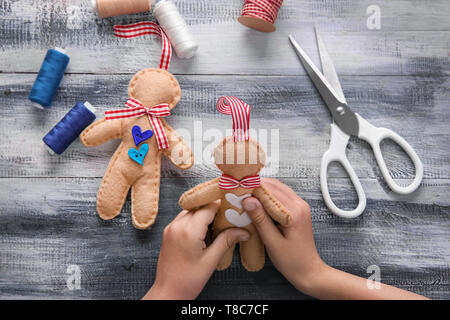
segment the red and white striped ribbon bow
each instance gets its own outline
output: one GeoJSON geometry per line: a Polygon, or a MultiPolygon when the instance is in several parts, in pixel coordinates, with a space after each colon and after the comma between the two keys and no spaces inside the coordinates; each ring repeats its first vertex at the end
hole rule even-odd
{"type": "Polygon", "coordinates": [[[251,16],[262,19],[269,22],[273,24],[277,18],[278,12],[282,5],[283,0],[245,0],[243,7],[242,15],[247,16],[251,16]]]}
{"type": "Polygon", "coordinates": [[[260,187],[261,181],[260,177],[261,176],[257,175],[248,176],[240,180],[240,181],[226,174],[224,174],[220,177],[219,182],[219,188],[225,190],[231,190],[240,187],[247,189],[251,189],[260,187]]]}
{"type": "Polygon", "coordinates": [[[151,34],[160,36],[162,39],[162,54],[159,68],[162,69],[168,70],[171,57],[172,57],[172,48],[168,38],[163,31],[161,27],[158,24],[148,21],[138,23],[126,25],[114,25],[114,32],[116,37],[125,38],[132,38],[144,35],[151,34]]]}
{"type": "Polygon", "coordinates": [[[159,149],[167,149],[169,146],[168,138],[161,121],[159,118],[161,117],[165,117],[170,115],[170,109],[168,104],[160,104],[155,106],[151,108],[146,107],[138,100],[134,98],[131,98],[125,103],[126,109],[113,110],[109,110],[105,112],[105,119],[110,120],[134,117],[138,117],[142,116],[146,114],[152,127],[156,137],[159,149]]]}
{"type": "Polygon", "coordinates": [[[247,104],[238,98],[230,96],[223,96],[217,101],[216,107],[218,111],[224,114],[231,115],[233,120],[234,141],[244,141],[249,140],[249,130],[250,116],[251,106],[247,104]]]}

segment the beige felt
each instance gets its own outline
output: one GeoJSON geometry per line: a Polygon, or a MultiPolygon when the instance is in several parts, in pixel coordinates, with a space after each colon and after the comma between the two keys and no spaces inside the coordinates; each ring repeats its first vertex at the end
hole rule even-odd
{"type": "Polygon", "coordinates": [[[234,142],[234,138],[231,136],[223,139],[221,143],[214,149],[214,157],[216,165],[222,172],[232,176],[239,180],[247,176],[258,173],[264,166],[266,159],[265,153],[264,151],[255,140],[251,139],[247,141],[234,142]]]}
{"type": "Polygon", "coordinates": [[[261,183],[261,187],[255,190],[253,194],[256,198],[258,198],[264,207],[266,211],[273,219],[279,223],[284,226],[288,226],[292,218],[288,210],[274,197],[270,193],[261,183]]]}
{"type": "Polygon", "coordinates": [[[132,187],[131,199],[132,205],[132,221],[134,226],[138,229],[145,229],[154,223],[158,212],[160,184],[160,170],[155,170],[152,175],[146,175],[140,178],[132,187]]]}
{"type": "Polygon", "coordinates": [[[177,135],[175,131],[166,123],[164,119],[160,119],[164,126],[167,134],[169,138],[169,148],[163,150],[163,154],[175,165],[181,169],[185,170],[191,168],[194,162],[193,154],[190,148],[181,137],[177,135]]]}
{"type": "MultiPolygon", "coordinates": [[[[184,209],[191,210],[211,202],[217,199],[221,198],[221,204],[214,221],[213,232],[213,237],[216,237],[222,231],[235,226],[228,221],[225,214],[226,210],[232,209],[243,215],[244,210],[235,206],[228,202],[225,195],[231,193],[239,197],[245,194],[249,194],[259,199],[271,217],[283,225],[288,225],[291,219],[290,214],[279,201],[272,196],[263,186],[255,189],[245,189],[241,187],[231,190],[223,190],[219,189],[219,177],[197,186],[183,194],[180,199],[180,206],[184,209]]],[[[265,163],[265,153],[256,141],[251,139],[244,142],[234,142],[233,137],[226,137],[217,147],[214,152],[214,156],[216,164],[221,171],[239,180],[247,176],[257,174],[263,167],[265,163]]],[[[244,267],[249,271],[258,271],[263,267],[265,259],[264,246],[254,225],[250,223],[242,228],[248,230],[251,236],[250,240],[244,243],[240,243],[240,249],[241,261],[244,267]]],[[[232,261],[234,246],[224,255],[217,268],[219,271],[228,268],[232,261]]]]}
{"type": "Polygon", "coordinates": [[[128,91],[129,96],[137,99],[142,102],[146,106],[153,106],[164,103],[168,103],[170,108],[172,110],[179,101],[181,97],[181,90],[178,82],[174,76],[166,70],[153,68],[149,68],[140,71],[133,77],[129,84],[128,91]]]}
{"type": "MultiPolygon", "coordinates": [[[[97,210],[99,214],[102,219],[107,220],[111,219],[115,217],[119,214],[124,203],[127,195],[130,188],[130,184],[126,177],[122,175],[117,176],[113,178],[110,178],[111,170],[108,168],[100,186],[97,196],[97,210]]],[[[112,160],[109,164],[113,164],[116,162],[112,160]]]]}
{"type": "MultiPolygon", "coordinates": [[[[108,120],[103,119],[94,123],[84,130],[80,136],[81,142],[87,146],[97,146],[109,140],[121,138],[121,142],[110,161],[97,196],[97,210],[102,219],[112,219],[120,213],[122,207],[129,189],[132,188],[132,220],[135,227],[139,229],[146,229],[154,223],[158,210],[160,178],[161,158],[163,151],[158,149],[155,135],[136,146],[131,131],[134,125],[139,125],[142,131],[153,130],[147,116],[135,118],[108,120]],[[144,143],[148,144],[149,150],[143,161],[143,165],[138,164],[129,157],[128,152],[129,148],[139,149],[144,143]]],[[[166,71],[157,69],[147,69],[138,73],[130,83],[129,92],[136,98],[142,101],[152,102],[156,104],[169,103],[173,108],[179,100],[180,94],[178,83],[174,77],[166,71]],[[144,94],[154,94],[149,98],[144,94]]],[[[170,151],[164,151],[165,155],[179,168],[186,169],[193,165],[193,154],[186,144],[166,122],[162,119],[163,126],[169,139],[170,151]],[[174,158],[172,151],[179,149],[183,156],[174,158]]]]}
{"type": "MultiPolygon", "coordinates": [[[[250,240],[246,243],[242,242],[238,245],[240,245],[241,260],[244,267],[249,271],[258,271],[263,267],[265,258],[264,251],[264,247],[256,230],[253,224],[250,224],[242,228],[247,230],[251,236],[250,240]]],[[[240,197],[245,194],[253,195],[255,189],[245,189],[240,187],[232,190],[220,190],[222,194],[220,206],[214,222],[214,229],[213,236],[229,228],[236,227],[228,221],[225,215],[226,209],[232,209],[242,214],[244,210],[234,206],[227,201],[225,196],[228,192],[240,197]]],[[[218,270],[223,270],[231,264],[232,253],[231,256],[224,256],[224,257],[219,265],[218,270]]]]}
{"type": "Polygon", "coordinates": [[[198,185],[195,187],[187,191],[180,197],[179,202],[180,207],[186,210],[192,210],[200,207],[210,203],[221,198],[223,194],[219,187],[219,178],[214,179],[198,185]]]}
{"type": "Polygon", "coordinates": [[[245,242],[240,242],[240,251],[241,263],[247,270],[252,272],[256,272],[262,269],[264,265],[265,261],[265,256],[264,245],[254,225],[252,224],[246,227],[250,234],[250,239],[245,242]]]}
{"type": "Polygon", "coordinates": [[[104,120],[106,119],[102,119],[95,122],[88,127],[81,133],[80,138],[81,142],[85,145],[89,147],[94,147],[102,144],[110,140],[114,139],[118,139],[122,137],[122,120],[108,121],[104,120]]]}

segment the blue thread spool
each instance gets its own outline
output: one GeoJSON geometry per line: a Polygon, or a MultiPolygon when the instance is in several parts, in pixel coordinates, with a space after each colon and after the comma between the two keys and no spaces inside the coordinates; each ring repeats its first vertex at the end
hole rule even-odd
{"type": "Polygon", "coordinates": [[[44,143],[45,143],[50,154],[62,154],[78,137],[81,132],[96,119],[95,112],[95,108],[88,102],[83,103],[77,102],[75,106],[61,119],[43,139],[44,143]]]}
{"type": "Polygon", "coordinates": [[[65,71],[69,63],[70,59],[65,50],[58,48],[48,50],[36,79],[30,93],[29,98],[33,103],[34,106],[41,109],[44,107],[49,107],[52,103],[53,99],[63,77],[65,71]]]}

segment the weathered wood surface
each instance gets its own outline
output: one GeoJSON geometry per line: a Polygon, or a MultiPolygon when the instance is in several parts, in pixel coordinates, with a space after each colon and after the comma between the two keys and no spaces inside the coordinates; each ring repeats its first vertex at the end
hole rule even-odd
{"type": "MultiPolygon", "coordinates": [[[[228,76],[177,76],[183,90],[182,99],[167,121],[181,133],[186,130],[186,138],[196,152],[196,166],[188,171],[179,171],[166,160],[163,164],[163,176],[198,177],[212,178],[219,172],[211,162],[211,158],[203,156],[203,149],[211,143],[214,147],[218,142],[207,138],[207,133],[217,128],[223,137],[231,125],[231,119],[215,112],[215,102],[220,95],[236,95],[253,104],[251,123],[260,139],[267,136],[267,153],[271,158],[275,153],[272,147],[279,146],[279,169],[265,174],[274,176],[308,178],[318,176],[322,154],[328,148],[331,117],[309,79],[301,76],[242,76],[232,79],[228,76]],[[272,130],[278,130],[278,136],[271,136],[272,130]],[[199,132],[200,136],[194,140],[195,132],[199,132]]],[[[117,142],[110,142],[100,147],[86,149],[78,140],[61,156],[49,156],[40,140],[72,106],[77,99],[87,100],[97,108],[97,115],[101,118],[104,111],[122,105],[127,98],[127,88],[131,75],[66,75],[51,110],[43,111],[35,109],[28,105],[27,96],[36,75],[19,74],[12,77],[8,74],[0,75],[0,104],[7,107],[0,108],[0,126],[4,131],[0,146],[0,175],[8,177],[102,177],[117,142]],[[17,149],[28,151],[18,155],[17,149]],[[16,135],[19,126],[20,138],[16,135]],[[12,142],[18,148],[11,148],[12,142]]],[[[425,164],[425,178],[450,178],[450,166],[448,149],[444,148],[449,138],[448,124],[450,120],[448,105],[450,98],[448,77],[402,77],[380,76],[372,77],[348,76],[341,79],[348,101],[352,108],[376,125],[394,129],[410,142],[425,164]]],[[[375,178],[381,176],[369,144],[353,138],[348,153],[349,159],[360,177],[375,178]]],[[[384,154],[394,177],[399,179],[412,178],[415,169],[394,143],[385,143],[384,154]]]]}
{"type": "MultiPolygon", "coordinates": [[[[449,70],[450,5],[447,0],[381,0],[376,3],[381,9],[382,21],[381,30],[368,30],[366,9],[373,1],[286,0],[277,22],[277,32],[267,35],[248,30],[234,21],[240,12],[241,0],[175,0],[202,47],[194,60],[173,59],[171,71],[176,73],[183,91],[183,98],[168,121],[175,128],[184,133],[195,149],[214,143],[205,137],[201,147],[193,124],[201,121],[203,134],[214,128],[223,135],[231,120],[215,112],[214,103],[220,95],[237,95],[253,105],[252,124],[262,138],[268,129],[267,154],[272,156],[271,129],[279,132],[279,169],[265,172],[266,176],[279,177],[311,204],[315,238],[319,252],[325,261],[335,267],[365,277],[368,265],[380,266],[382,281],[434,298],[449,298],[450,222],[449,70]],[[335,62],[349,105],[373,124],[393,129],[411,143],[425,164],[425,179],[419,190],[408,196],[393,195],[383,180],[370,148],[366,143],[352,138],[347,156],[360,177],[368,199],[366,211],[359,218],[348,221],[332,216],[323,203],[318,180],[320,158],[328,146],[330,116],[287,41],[287,34],[292,33],[316,63],[318,59],[313,30],[314,22],[320,28],[335,62]]],[[[121,215],[110,222],[101,221],[95,211],[96,193],[107,164],[117,144],[113,141],[96,148],[84,148],[78,140],[60,157],[50,157],[41,145],[41,138],[72,106],[76,100],[89,100],[98,110],[98,117],[106,109],[123,103],[130,77],[141,68],[156,66],[159,57],[160,41],[149,37],[132,40],[116,40],[111,32],[114,24],[141,21],[147,17],[142,14],[100,20],[87,10],[88,0],[0,0],[0,186],[0,298],[87,298],[126,299],[141,298],[154,279],[162,230],[179,211],[177,200],[183,191],[217,175],[215,167],[197,155],[195,168],[184,172],[163,161],[160,209],[155,225],[149,231],[138,231],[131,225],[130,200],[126,202],[121,215]],[[53,45],[68,48],[72,61],[51,110],[42,111],[30,107],[27,96],[46,50],[53,45]],[[68,265],[78,265],[81,270],[81,290],[69,290],[66,284],[68,265]],[[73,11],[82,9],[81,20],[74,19],[73,11]]],[[[204,299],[244,298],[302,299],[307,297],[298,292],[280,275],[269,261],[260,273],[247,273],[236,256],[230,269],[215,273],[200,297],[204,299]]],[[[334,165],[329,172],[332,197],[341,206],[352,209],[356,204],[356,197],[342,168],[334,165]]],[[[383,148],[392,175],[405,185],[414,175],[413,167],[394,144],[385,142],[383,148]]]]}
{"type": "MultiPolygon", "coordinates": [[[[154,277],[162,230],[174,217],[178,210],[176,202],[181,193],[191,186],[203,181],[200,177],[188,180],[171,178],[162,179],[161,209],[155,225],[148,231],[135,230],[131,223],[129,200],[126,204],[121,215],[108,222],[101,220],[95,211],[96,193],[101,179],[95,178],[20,178],[16,179],[4,178],[0,180],[0,193],[7,196],[2,199],[0,253],[2,275],[0,283],[2,298],[138,298],[146,292],[154,277]],[[81,270],[81,289],[74,291],[67,290],[67,265],[78,264],[81,270]]],[[[375,179],[362,180],[369,197],[367,210],[360,218],[353,220],[341,220],[331,215],[322,202],[317,179],[282,179],[311,204],[316,244],[323,259],[335,267],[366,277],[367,266],[380,265],[382,281],[435,298],[448,297],[449,246],[447,241],[450,224],[448,213],[448,191],[450,180],[427,180],[414,200],[410,201],[387,194],[375,179]]],[[[231,268],[222,272],[216,272],[201,297],[206,298],[303,298],[276,271],[269,260],[261,273],[249,273],[244,270],[236,255],[231,268]]],[[[333,195],[339,203],[348,203],[347,195],[352,192],[342,179],[330,180],[331,187],[340,191],[333,195]]]]}
{"type": "MultiPolygon", "coordinates": [[[[374,1],[332,1],[302,0],[286,1],[280,13],[276,33],[264,34],[247,29],[236,22],[243,0],[177,0],[177,4],[188,22],[200,46],[199,52],[189,63],[175,58],[171,67],[171,72],[186,74],[304,74],[303,69],[298,66],[297,58],[288,41],[287,34],[292,33],[311,56],[315,57],[316,46],[313,28],[314,23],[322,30],[340,74],[396,75],[431,74],[448,74],[448,42],[450,35],[449,8],[447,0],[397,1],[383,0],[376,3],[380,8],[382,17],[381,31],[367,30],[366,22],[368,17],[366,10],[374,1]]],[[[47,49],[56,46],[67,48],[72,60],[67,71],[74,73],[133,73],[145,67],[157,66],[160,54],[160,41],[150,36],[133,39],[116,39],[112,31],[113,24],[123,24],[149,19],[147,14],[101,19],[90,11],[90,0],[49,1],[45,0],[0,0],[1,17],[0,24],[3,55],[0,70],[4,72],[36,72],[47,49]]]]}

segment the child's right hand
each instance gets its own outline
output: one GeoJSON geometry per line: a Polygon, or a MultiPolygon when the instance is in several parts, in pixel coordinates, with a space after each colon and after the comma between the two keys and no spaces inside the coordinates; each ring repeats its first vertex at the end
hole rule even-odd
{"type": "Polygon", "coordinates": [[[262,182],[269,192],[281,202],[290,212],[292,216],[292,221],[288,227],[277,226],[266,212],[260,202],[255,198],[248,198],[243,201],[243,207],[248,213],[254,224],[258,230],[260,236],[266,247],[267,252],[273,264],[286,278],[290,282],[298,289],[303,292],[308,293],[308,289],[313,285],[314,279],[318,277],[326,266],[319,256],[314,242],[311,219],[310,208],[308,204],[286,185],[275,179],[270,179],[264,178],[262,182]]]}
{"type": "Polygon", "coordinates": [[[260,236],[266,247],[267,252],[275,267],[299,290],[311,296],[321,299],[427,299],[417,294],[378,282],[377,290],[371,290],[374,284],[373,280],[369,280],[355,276],[333,268],[324,263],[317,252],[313,236],[310,210],[309,205],[287,186],[275,179],[263,179],[263,183],[270,193],[280,201],[290,212],[293,217],[288,227],[277,226],[265,211],[258,199],[252,197],[243,200],[243,207],[247,211],[258,231],[260,236]],[[372,286],[367,286],[369,281],[372,286]]]}

